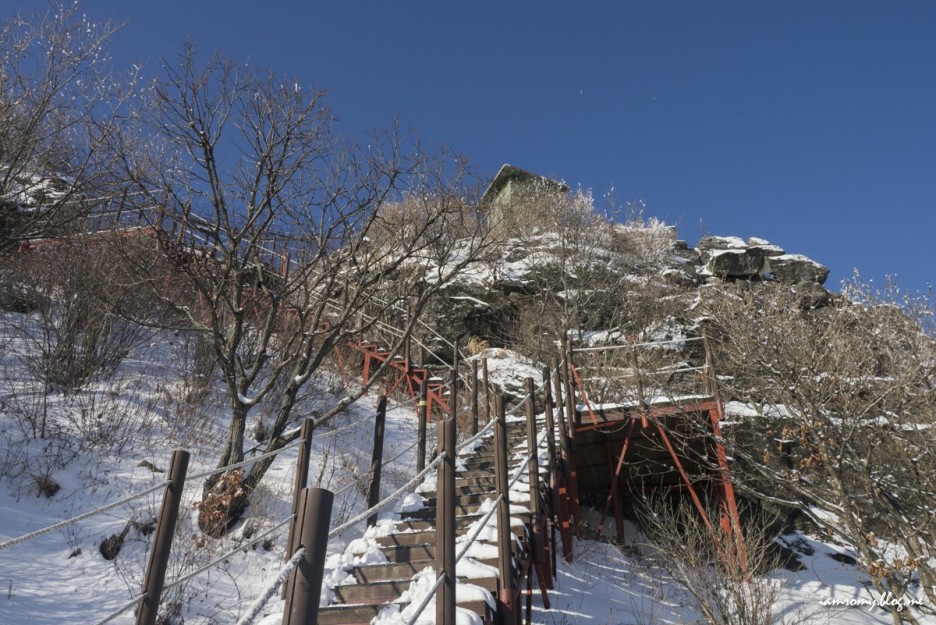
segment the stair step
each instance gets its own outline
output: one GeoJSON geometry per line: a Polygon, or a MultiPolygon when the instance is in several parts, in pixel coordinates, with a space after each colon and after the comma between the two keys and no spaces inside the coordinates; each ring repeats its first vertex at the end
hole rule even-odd
{"type": "MultiPolygon", "coordinates": [[[[434,521],[436,516],[436,509],[433,507],[400,513],[405,520],[429,520],[434,521]]],[[[511,516],[520,516],[524,521],[528,523],[530,514],[525,507],[518,509],[516,505],[512,503],[511,508],[511,516]]],[[[477,507],[472,511],[466,511],[460,506],[456,506],[456,518],[463,516],[472,516],[476,519],[481,517],[482,515],[477,514],[477,507]]]]}
{"type": "MultiPolygon", "coordinates": [[[[335,605],[319,608],[317,624],[322,625],[369,625],[372,619],[376,617],[386,604],[358,604],[356,605],[335,605]]],[[[494,617],[493,612],[489,605],[483,600],[473,600],[465,602],[459,602],[458,606],[472,611],[479,615],[484,623],[492,623],[494,617]]]]}
{"type": "Polygon", "coordinates": [[[381,550],[390,562],[416,562],[425,561],[434,562],[436,558],[436,548],[435,544],[419,544],[417,545],[393,545],[381,547],[381,550]]]}
{"type": "MultiPolygon", "coordinates": [[[[371,581],[363,583],[338,586],[334,587],[336,602],[347,604],[363,604],[386,603],[394,601],[400,597],[409,587],[412,579],[403,579],[401,580],[371,581]]],[[[497,577],[487,577],[486,578],[468,579],[461,578],[464,581],[482,587],[493,593],[497,592],[497,577]]]]}

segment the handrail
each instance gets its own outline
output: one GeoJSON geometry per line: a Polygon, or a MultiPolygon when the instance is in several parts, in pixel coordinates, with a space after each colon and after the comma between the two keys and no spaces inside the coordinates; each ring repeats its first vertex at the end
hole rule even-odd
{"type": "Polygon", "coordinates": [[[332,538],[358,522],[367,518],[389,502],[395,499],[406,490],[414,485],[433,469],[446,457],[446,453],[443,451],[424,469],[408,482],[378,503],[362,513],[330,531],[327,538],[332,538]]]}
{"type": "Polygon", "coordinates": [[[306,551],[305,547],[300,547],[296,552],[285,564],[275,579],[251,605],[247,612],[237,621],[236,625],[250,625],[260,613],[266,604],[274,595],[282,584],[285,583],[292,571],[296,569],[301,561],[304,557],[306,551]]]}
{"type": "Polygon", "coordinates": [[[106,505],[35,531],[20,536],[4,542],[0,544],[0,550],[8,548],[27,541],[49,533],[85,519],[110,510],[157,491],[171,483],[169,479],[159,484],[106,505]]]}

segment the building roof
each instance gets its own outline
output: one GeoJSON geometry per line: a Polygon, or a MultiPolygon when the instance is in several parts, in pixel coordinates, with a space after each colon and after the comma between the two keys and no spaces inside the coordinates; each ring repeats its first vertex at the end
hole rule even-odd
{"type": "Polygon", "coordinates": [[[557,191],[564,192],[568,191],[569,187],[563,183],[508,164],[504,164],[495,176],[483,194],[480,203],[483,205],[494,200],[503,188],[509,183],[513,181],[521,182],[534,181],[539,181],[545,183],[549,186],[554,187],[557,191]]]}

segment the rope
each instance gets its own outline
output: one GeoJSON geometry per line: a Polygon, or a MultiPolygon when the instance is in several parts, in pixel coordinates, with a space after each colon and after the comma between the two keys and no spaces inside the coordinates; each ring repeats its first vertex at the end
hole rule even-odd
{"type": "Polygon", "coordinates": [[[294,513],[268,530],[256,536],[248,542],[240,545],[236,548],[215,559],[198,569],[188,574],[183,576],[164,586],[164,591],[180,585],[188,581],[219,564],[223,563],[230,558],[246,548],[256,544],[289,523],[296,516],[294,513]]]}
{"type": "Polygon", "coordinates": [[[462,559],[467,552],[469,548],[476,540],[485,527],[488,521],[497,509],[498,504],[503,500],[503,494],[498,494],[491,508],[480,521],[469,538],[463,543],[463,547],[457,555],[455,560],[456,564],[462,559]]]}
{"type": "MultiPolygon", "coordinates": [[[[300,440],[293,440],[280,448],[261,455],[252,457],[243,461],[190,476],[186,479],[191,480],[202,479],[248,465],[276,455],[299,444],[300,440]]],[[[369,414],[359,420],[335,430],[329,431],[317,437],[316,440],[321,440],[327,437],[335,435],[357,426],[370,419],[371,415],[369,414]]]]}
{"type": "Polygon", "coordinates": [[[545,440],[546,434],[545,429],[540,435],[537,441],[536,448],[525,457],[518,466],[508,485],[508,490],[514,486],[520,479],[523,475],[526,468],[530,460],[537,456],[539,449],[545,440]]]}
{"type": "Polygon", "coordinates": [[[270,457],[276,456],[281,452],[294,446],[299,443],[299,439],[289,442],[279,449],[246,459],[242,461],[194,475],[188,477],[189,480],[203,479],[209,477],[252,464],[270,457]]]}
{"type": "Polygon", "coordinates": [[[144,593],[129,601],[120,608],[96,623],[95,625],[105,625],[136,605],[148,596],[144,593]]]}
{"type": "Polygon", "coordinates": [[[417,445],[419,441],[417,440],[411,445],[403,450],[392,458],[383,462],[383,464],[389,464],[394,462],[417,445]]]}
{"type": "Polygon", "coordinates": [[[273,582],[266,589],[251,605],[247,613],[238,620],[236,625],[251,625],[254,619],[259,615],[263,608],[289,576],[297,567],[305,555],[305,547],[301,547],[284,566],[273,582]]]}
{"type": "MultiPolygon", "coordinates": [[[[482,437],[489,429],[493,428],[496,422],[496,418],[490,420],[479,432],[456,447],[456,452],[458,452],[472,444],[482,437]]],[[[505,416],[512,416],[525,404],[521,402],[517,404],[508,411],[505,412],[505,416]]],[[[544,381],[535,389],[534,393],[544,388],[546,382],[544,381]]]]}
{"type": "Polygon", "coordinates": [[[41,529],[29,533],[7,541],[0,544],[0,550],[5,549],[51,532],[74,523],[107,511],[157,491],[171,483],[170,479],[137,493],[90,511],[41,529]]]}
{"type": "Polygon", "coordinates": [[[346,529],[360,521],[365,519],[375,512],[379,510],[382,506],[398,497],[404,491],[413,486],[441,462],[446,455],[444,451],[432,461],[424,470],[419,473],[412,479],[374,506],[363,512],[357,516],[333,529],[328,535],[329,539],[336,536],[346,529]]]}
{"type": "Polygon", "coordinates": [[[407,625],[414,625],[435,595],[442,583],[446,578],[446,574],[441,572],[432,588],[426,595],[421,602],[414,613],[407,622],[407,625]]]}
{"type": "MultiPolygon", "coordinates": [[[[418,440],[411,445],[389,460],[385,461],[384,464],[388,464],[393,462],[409,451],[418,444],[418,440]]],[[[353,480],[347,484],[339,490],[334,492],[335,497],[336,496],[343,493],[358,484],[358,480],[353,480]]]]}

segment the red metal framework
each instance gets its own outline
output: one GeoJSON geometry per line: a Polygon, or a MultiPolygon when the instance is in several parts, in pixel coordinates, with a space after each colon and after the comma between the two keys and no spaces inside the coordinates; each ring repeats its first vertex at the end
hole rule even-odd
{"type": "MultiPolygon", "coordinates": [[[[622,439],[609,436],[604,440],[609,486],[603,509],[602,526],[613,505],[618,540],[623,540],[623,519],[620,495],[620,480],[627,460],[640,461],[633,454],[637,435],[658,439],[672,467],[678,475],[681,488],[689,497],[711,535],[717,552],[726,564],[739,566],[747,573],[747,560],[735,496],[729,473],[728,458],[723,445],[720,424],[723,419],[723,407],[717,392],[711,358],[706,339],[706,357],[705,378],[708,396],[673,401],[663,404],[648,404],[643,398],[643,390],[639,389],[640,400],[634,405],[596,410],[589,400],[570,349],[566,350],[565,365],[573,396],[577,391],[583,405],[573,410],[571,401],[567,401],[568,435],[573,445],[586,434],[593,442],[599,433],[624,433],[622,439]],[[707,431],[705,455],[714,459],[715,478],[709,481],[719,515],[718,527],[712,523],[703,501],[702,482],[693,479],[686,467],[689,459],[676,448],[668,424],[680,419],[704,419],[707,431]],[[614,444],[619,444],[619,451],[615,453],[614,444]]],[[[575,471],[575,458],[577,454],[573,449],[567,473],[570,482],[577,483],[582,473],[575,471]]],[[[576,503],[571,501],[565,506],[560,506],[560,513],[570,509],[576,503]]],[[[574,514],[572,523],[578,519],[574,514]]]]}

